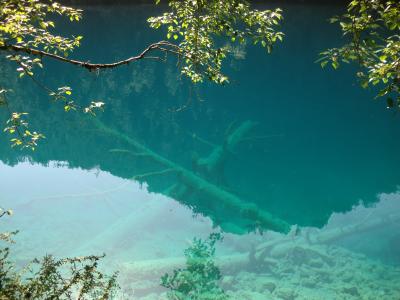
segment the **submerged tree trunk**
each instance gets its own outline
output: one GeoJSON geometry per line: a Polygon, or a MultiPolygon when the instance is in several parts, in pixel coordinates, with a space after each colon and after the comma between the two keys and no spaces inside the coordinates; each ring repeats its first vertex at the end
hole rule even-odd
{"type": "Polygon", "coordinates": [[[224,171],[225,163],[230,153],[233,153],[235,148],[243,139],[248,133],[248,132],[252,130],[256,124],[255,122],[245,121],[239,125],[236,129],[228,133],[222,145],[215,146],[211,152],[207,157],[199,158],[193,162],[194,167],[194,171],[199,173],[206,178],[214,181],[219,184],[222,184],[224,181],[224,171]]]}
{"type": "MultiPolygon", "coordinates": [[[[198,193],[211,201],[216,201],[220,204],[232,209],[242,217],[250,220],[263,229],[268,229],[284,233],[287,233],[290,229],[290,224],[283,220],[258,207],[257,205],[241,199],[237,196],[216,185],[201,177],[195,173],[167,159],[148,148],[133,138],[119,132],[106,126],[98,119],[94,119],[96,127],[105,133],[121,140],[132,146],[141,153],[147,156],[164,167],[170,172],[172,169],[176,174],[180,182],[175,186],[174,191],[179,188],[181,197],[191,191],[198,193]]],[[[254,123],[248,121],[244,123],[228,137],[224,146],[220,149],[215,149],[214,152],[219,154],[210,154],[214,158],[209,160],[216,164],[221,161],[229,150],[240,141],[241,136],[251,128],[254,123]]]]}

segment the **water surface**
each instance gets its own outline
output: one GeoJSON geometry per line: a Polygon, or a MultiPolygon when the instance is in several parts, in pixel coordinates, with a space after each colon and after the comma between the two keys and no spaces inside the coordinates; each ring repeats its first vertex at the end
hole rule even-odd
{"type": "MultiPolygon", "coordinates": [[[[53,62],[38,76],[50,86],[71,85],[77,102],[106,101],[106,111],[95,118],[64,112],[61,104],[51,103],[43,92],[26,79],[16,80],[9,76],[15,66],[1,64],[1,81],[19,92],[12,96],[14,110],[22,108],[30,113],[31,126],[40,129],[47,138],[34,153],[23,152],[10,148],[5,134],[0,141],[0,206],[14,209],[15,216],[3,222],[5,229],[20,229],[14,251],[16,261],[22,265],[32,259],[50,253],[63,256],[107,253],[103,267],[108,270],[119,269],[123,299],[166,299],[165,291],[158,283],[162,275],[184,265],[183,252],[195,237],[206,238],[211,232],[222,231],[225,240],[217,244],[217,262],[223,274],[220,284],[232,299],[400,299],[400,291],[396,284],[400,278],[399,193],[399,117],[386,109],[384,103],[373,100],[373,91],[363,90],[357,85],[351,65],[338,71],[322,70],[315,62],[319,52],[338,43],[341,38],[337,30],[325,21],[340,10],[336,7],[292,5],[285,7],[284,42],[269,56],[261,49],[249,46],[235,48],[236,59],[228,62],[226,68],[232,83],[221,88],[208,84],[196,88],[180,78],[172,58],[166,63],[144,61],[116,70],[94,74],[53,62]],[[210,161],[210,155],[247,124],[251,126],[234,146],[224,153],[223,163],[208,173],[200,163],[210,161]],[[215,189],[227,197],[215,196],[188,182],[188,174],[207,182],[206,190],[215,189]],[[292,227],[279,226],[271,229],[265,221],[265,214],[292,227]],[[228,202],[232,198],[240,200],[239,205],[228,202]]],[[[74,55],[94,62],[111,61],[138,53],[149,43],[161,39],[162,34],[146,28],[145,19],[158,11],[148,6],[87,8],[83,23],[69,29],[85,36],[84,44],[74,55]]]]}

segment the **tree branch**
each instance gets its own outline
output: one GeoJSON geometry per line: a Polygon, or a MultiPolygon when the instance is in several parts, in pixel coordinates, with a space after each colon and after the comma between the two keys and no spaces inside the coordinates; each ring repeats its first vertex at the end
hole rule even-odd
{"type": "Polygon", "coordinates": [[[7,44],[0,46],[0,50],[18,52],[23,52],[32,55],[43,57],[47,57],[63,62],[79,66],[87,69],[90,71],[102,69],[109,69],[117,67],[123,65],[145,58],[151,58],[160,59],[157,57],[151,57],[145,56],[150,52],[154,50],[158,50],[164,52],[180,55],[179,46],[178,46],[167,41],[158,41],[160,42],[153,43],[143,50],[139,55],[130,57],[124,60],[116,61],[118,62],[99,64],[101,63],[93,63],[77,60],[71,59],[55,54],[36,49],[10,44],[7,44]]]}
{"type": "Polygon", "coordinates": [[[150,172],[133,176],[131,179],[136,180],[142,179],[148,177],[158,175],[163,175],[172,172],[177,172],[177,170],[172,168],[169,168],[164,170],[158,171],[150,172]]]}

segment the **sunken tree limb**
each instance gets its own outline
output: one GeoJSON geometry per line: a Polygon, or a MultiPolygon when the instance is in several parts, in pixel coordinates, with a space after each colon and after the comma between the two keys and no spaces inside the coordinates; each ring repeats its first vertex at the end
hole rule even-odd
{"type": "Polygon", "coordinates": [[[97,119],[92,119],[98,129],[107,134],[123,141],[135,148],[142,153],[146,153],[151,159],[168,169],[174,170],[180,182],[179,186],[183,186],[196,192],[199,193],[210,201],[215,201],[224,206],[233,209],[244,218],[252,221],[262,228],[276,231],[286,233],[290,230],[290,224],[283,220],[258,207],[256,204],[245,201],[241,199],[237,196],[210,182],[191,171],[167,159],[148,148],[133,138],[119,132],[105,125],[97,119]]]}
{"type": "Polygon", "coordinates": [[[223,183],[223,179],[225,164],[229,154],[233,152],[235,148],[255,126],[257,123],[247,120],[239,125],[238,127],[230,131],[226,136],[224,141],[222,145],[215,146],[211,152],[207,157],[202,157],[193,161],[194,171],[199,173],[206,178],[214,181],[219,184],[223,183]]]}

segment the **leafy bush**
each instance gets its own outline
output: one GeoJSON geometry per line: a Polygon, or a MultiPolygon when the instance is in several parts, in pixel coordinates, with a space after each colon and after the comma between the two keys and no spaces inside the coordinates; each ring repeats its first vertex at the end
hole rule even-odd
{"type": "MultiPolygon", "coordinates": [[[[9,260],[10,252],[10,247],[0,247],[0,300],[43,299],[80,299],[78,300],[93,299],[105,300],[111,298],[118,286],[116,280],[116,273],[111,276],[107,276],[98,270],[98,261],[104,256],[90,256],[60,259],[57,259],[50,255],[45,256],[42,260],[35,259],[30,265],[19,271],[15,271],[15,265],[9,260]]],[[[0,233],[0,242],[7,245],[15,242],[11,239],[17,232],[0,233]]],[[[12,211],[5,211],[0,208],[0,218],[6,215],[11,215],[12,211]]]]}

